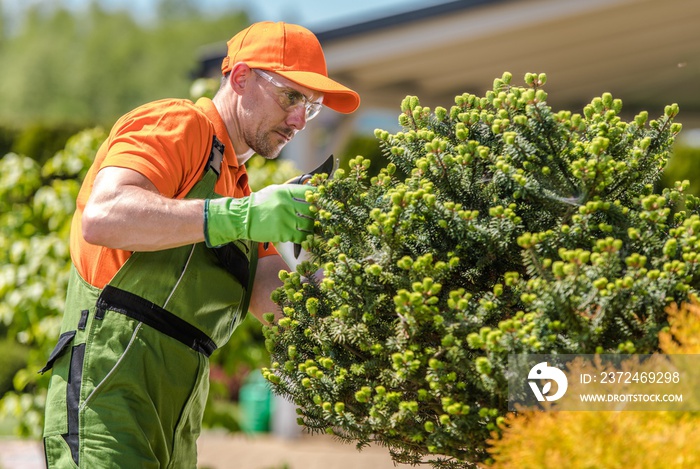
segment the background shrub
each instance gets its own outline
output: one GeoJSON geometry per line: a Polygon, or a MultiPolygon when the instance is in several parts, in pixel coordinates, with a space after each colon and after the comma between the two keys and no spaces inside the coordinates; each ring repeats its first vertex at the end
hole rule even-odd
{"type": "Polygon", "coordinates": [[[22,346],[11,339],[0,340],[0,397],[8,391],[13,390],[12,379],[15,373],[26,366],[26,358],[28,351],[26,347],[22,346]]]}
{"type": "MultiPolygon", "coordinates": [[[[697,431],[700,420],[698,413],[665,412],[562,412],[530,412],[509,416],[502,435],[491,442],[490,452],[494,460],[493,469],[551,469],[565,467],[575,469],[598,467],[612,468],[625,467],[640,469],[655,469],[659,468],[680,469],[700,466],[700,435],[697,431]]],[[[670,310],[670,328],[660,335],[660,351],[666,354],[700,354],[700,307],[696,301],[678,308],[674,305],[670,310]]]]}
{"type": "Polygon", "coordinates": [[[68,233],[79,187],[99,145],[106,136],[101,128],[81,132],[70,138],[64,149],[59,151],[42,166],[31,157],[10,153],[0,159],[0,321],[2,330],[11,349],[22,354],[22,366],[17,370],[1,368],[7,372],[13,388],[0,399],[0,416],[7,416],[18,422],[17,434],[37,436],[41,433],[44,399],[49,376],[36,373],[42,367],[57,339],[64,303],[69,271],[68,233]]]}

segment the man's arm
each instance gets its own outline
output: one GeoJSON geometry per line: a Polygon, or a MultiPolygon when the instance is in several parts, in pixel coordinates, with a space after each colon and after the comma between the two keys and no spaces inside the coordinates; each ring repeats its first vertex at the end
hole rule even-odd
{"type": "Polygon", "coordinates": [[[270,312],[275,313],[275,321],[279,320],[282,316],[282,312],[279,306],[270,299],[271,292],[281,286],[282,282],[278,275],[280,270],[289,270],[289,268],[279,255],[271,255],[259,259],[249,308],[250,311],[261,323],[266,324],[263,318],[264,314],[270,312]]]}
{"type": "Polygon", "coordinates": [[[150,180],[138,172],[130,169],[115,167],[105,167],[97,174],[93,188],[83,213],[82,222],[82,234],[87,242],[112,248],[133,251],[150,251],[161,250],[204,241],[203,226],[204,201],[191,199],[178,200],[162,196],[150,180]]]}

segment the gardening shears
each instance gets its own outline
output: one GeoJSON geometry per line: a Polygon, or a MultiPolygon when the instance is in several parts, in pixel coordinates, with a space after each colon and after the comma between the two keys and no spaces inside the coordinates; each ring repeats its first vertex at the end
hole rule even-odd
{"type": "MultiPolygon", "coordinates": [[[[338,167],[339,163],[338,159],[331,154],[328,158],[312,171],[302,174],[287,181],[286,184],[309,184],[312,177],[316,174],[327,174],[330,178],[338,167]]],[[[302,248],[300,244],[291,242],[286,242],[282,243],[275,243],[276,248],[290,268],[294,269],[298,263],[305,259],[300,259],[302,252],[302,248]]]]}

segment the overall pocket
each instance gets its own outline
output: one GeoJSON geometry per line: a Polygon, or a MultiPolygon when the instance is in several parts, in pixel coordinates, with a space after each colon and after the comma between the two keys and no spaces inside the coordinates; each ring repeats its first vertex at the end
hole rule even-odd
{"type": "Polygon", "coordinates": [[[71,393],[79,390],[82,380],[82,375],[85,335],[85,330],[91,316],[89,309],[68,309],[65,314],[60,336],[44,367],[39,372],[43,374],[52,369],[52,373],[49,383],[46,406],[44,436],[68,434],[67,401],[68,387],[71,386],[71,393]]]}
{"type": "Polygon", "coordinates": [[[47,464],[49,468],[53,462],[71,459],[77,466],[79,457],[79,421],[78,410],[85,352],[85,343],[73,345],[77,331],[67,331],[60,335],[57,343],[41,373],[54,369],[50,382],[46,408],[46,419],[44,433],[45,438],[44,442],[47,464]],[[69,348],[71,353],[67,354],[69,348]]]}
{"type": "Polygon", "coordinates": [[[68,434],[68,429],[67,404],[66,406],[68,385],[71,369],[71,363],[72,359],[71,354],[66,353],[71,347],[77,331],[69,331],[61,334],[53,351],[52,351],[46,364],[40,371],[42,374],[52,369],[52,374],[49,383],[46,406],[44,436],[68,434]]]}

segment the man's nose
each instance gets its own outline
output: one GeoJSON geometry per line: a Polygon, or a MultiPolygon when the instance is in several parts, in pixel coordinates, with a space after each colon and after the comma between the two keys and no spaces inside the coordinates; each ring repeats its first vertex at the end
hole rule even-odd
{"type": "Polygon", "coordinates": [[[288,112],[286,121],[287,125],[297,131],[304,130],[306,123],[306,110],[304,106],[296,106],[288,112]]]}

